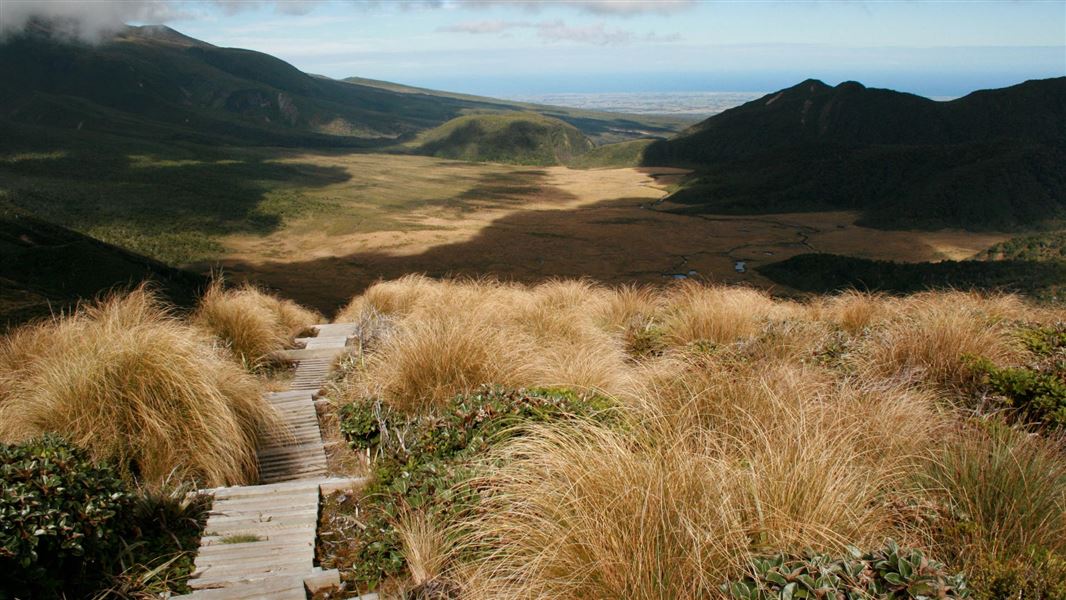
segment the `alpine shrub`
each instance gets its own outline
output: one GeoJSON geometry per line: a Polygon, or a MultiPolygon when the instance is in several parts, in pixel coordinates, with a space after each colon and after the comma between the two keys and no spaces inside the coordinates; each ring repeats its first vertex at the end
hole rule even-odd
{"type": "Polygon", "coordinates": [[[47,435],[18,445],[0,445],[0,572],[5,574],[0,589],[0,598],[6,593],[19,597],[52,597],[60,594],[75,595],[92,590],[112,572],[113,562],[123,549],[123,538],[129,528],[135,499],[118,474],[110,466],[93,463],[85,452],[59,437],[47,435]]]}
{"type": "Polygon", "coordinates": [[[770,600],[830,598],[844,600],[877,600],[951,598],[969,598],[970,594],[964,576],[948,574],[942,564],[927,559],[920,551],[900,549],[896,543],[889,539],[884,549],[865,553],[851,547],[851,556],[841,559],[815,554],[797,558],[781,555],[755,560],[752,565],[753,573],[742,580],[723,585],[723,591],[736,600],[770,600]]]}

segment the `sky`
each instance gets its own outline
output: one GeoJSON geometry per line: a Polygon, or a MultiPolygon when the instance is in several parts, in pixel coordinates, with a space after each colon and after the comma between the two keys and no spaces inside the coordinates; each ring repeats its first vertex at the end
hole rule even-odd
{"type": "Polygon", "coordinates": [[[305,71],[338,78],[357,76],[461,92],[500,96],[557,92],[771,91],[814,77],[832,84],[848,80],[932,96],[957,96],[976,89],[1010,85],[1027,79],[1066,76],[1066,0],[855,1],[543,0],[305,0],[100,0],[83,2],[0,0],[0,30],[10,30],[34,12],[67,16],[83,21],[86,33],[117,23],[164,23],[188,35],[216,45],[254,49],[280,57],[305,71]]]}

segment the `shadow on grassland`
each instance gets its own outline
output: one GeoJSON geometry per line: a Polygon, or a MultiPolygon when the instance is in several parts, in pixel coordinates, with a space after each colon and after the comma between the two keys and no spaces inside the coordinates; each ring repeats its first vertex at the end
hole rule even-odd
{"type": "Polygon", "coordinates": [[[267,233],[278,228],[284,218],[307,208],[283,194],[267,205],[263,202],[271,192],[320,187],[347,181],[351,176],[341,167],[320,166],[303,162],[277,162],[290,154],[276,149],[221,149],[190,146],[157,146],[130,143],[101,151],[76,144],[41,151],[22,151],[0,155],[0,206],[29,214],[173,264],[183,264],[218,249],[215,237],[235,233],[267,233]]]}

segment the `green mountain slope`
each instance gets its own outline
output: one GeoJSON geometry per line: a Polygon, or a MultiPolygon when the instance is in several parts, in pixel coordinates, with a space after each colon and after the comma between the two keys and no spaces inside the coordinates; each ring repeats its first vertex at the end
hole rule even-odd
{"type": "Polygon", "coordinates": [[[980,91],[954,101],[940,102],[889,90],[870,89],[852,81],[831,87],[813,79],[706,119],[674,139],[651,144],[645,152],[645,164],[693,167],[699,172],[672,200],[685,206],[682,210],[700,213],[745,213],[855,209],[864,211],[863,225],[885,228],[915,228],[964,227],[974,229],[1022,228],[1056,223],[1066,216],[1066,121],[1066,78],[1026,82],[1009,88],[980,91]]]}
{"type": "Polygon", "coordinates": [[[167,299],[179,306],[191,307],[207,282],[203,277],[167,266],[159,262],[61,227],[28,216],[0,211],[0,331],[9,326],[64,310],[84,299],[92,298],[113,289],[129,287],[148,280],[167,299]]]}
{"type": "Polygon", "coordinates": [[[413,94],[493,105],[501,110],[525,112],[533,112],[564,121],[578,128],[598,145],[612,144],[637,139],[666,138],[691,125],[693,121],[686,117],[643,115],[597,111],[503,100],[473,95],[441,91],[358,77],[349,77],[343,81],[406,94],[413,94]]]}
{"type": "Polygon", "coordinates": [[[451,159],[533,165],[553,165],[564,164],[594,148],[591,140],[575,127],[561,120],[532,113],[499,113],[471,115],[456,118],[423,134],[415,147],[418,153],[451,159]]]}
{"type": "MultiPolygon", "coordinates": [[[[367,85],[309,75],[274,57],[254,51],[217,47],[188,37],[166,27],[130,27],[104,44],[92,45],[54,39],[46,25],[35,23],[21,34],[7,38],[0,47],[0,120],[72,132],[95,131],[143,138],[251,145],[377,147],[396,143],[469,112],[530,110],[529,106],[458,95],[421,93],[403,86],[367,85]]],[[[565,114],[572,124],[599,136],[610,130],[626,138],[667,134],[680,128],[679,122],[643,123],[609,113],[565,114]]]]}

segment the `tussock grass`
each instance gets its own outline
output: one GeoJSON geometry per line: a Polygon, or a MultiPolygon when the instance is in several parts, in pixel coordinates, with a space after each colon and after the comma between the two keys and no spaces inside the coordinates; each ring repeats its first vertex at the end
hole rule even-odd
{"type": "Polygon", "coordinates": [[[408,508],[400,514],[396,521],[395,526],[402,544],[402,550],[411,578],[411,587],[422,586],[441,577],[449,560],[454,542],[453,535],[446,526],[438,523],[424,512],[408,508]]]}
{"type": "Polygon", "coordinates": [[[941,531],[940,543],[946,546],[949,553],[969,558],[991,557],[1004,562],[1029,560],[1034,549],[1045,549],[1061,555],[1066,554],[1066,461],[1061,438],[1045,439],[993,420],[977,426],[965,426],[957,429],[924,474],[924,483],[933,495],[942,497],[950,511],[966,516],[962,526],[941,531]]]}
{"type": "Polygon", "coordinates": [[[858,334],[888,316],[890,303],[885,297],[879,294],[856,291],[847,291],[819,302],[812,307],[816,312],[820,313],[823,319],[840,327],[848,333],[854,335],[858,334]]]}
{"type": "Polygon", "coordinates": [[[681,345],[696,342],[708,342],[718,344],[728,344],[753,334],[761,321],[771,315],[775,307],[774,302],[763,292],[752,289],[717,286],[706,286],[692,282],[686,282],[673,289],[666,299],[668,306],[663,320],[667,336],[676,344],[681,345]]]}
{"type": "Polygon", "coordinates": [[[401,410],[433,413],[450,396],[487,384],[563,387],[610,396],[617,404],[617,421],[528,424],[492,451],[476,484],[483,504],[458,530],[465,532],[454,551],[435,551],[440,524],[404,523],[414,579],[461,581],[464,598],[696,599],[717,596],[719,583],[745,575],[756,556],[812,550],[838,554],[850,545],[872,549],[889,537],[972,571],[995,555],[1012,565],[1033,550],[1062,553],[1065,462],[1058,444],[1022,433],[962,435],[955,401],[972,392],[971,356],[1006,365],[1026,358],[1016,336],[1018,323],[1062,318],[1008,296],[945,292],[895,298],[852,292],[806,304],[774,300],[763,292],[687,282],[662,289],[627,287],[612,289],[587,281],[553,281],[529,287],[484,280],[435,280],[413,277],[377,285],[352,303],[352,316],[390,314],[379,342],[345,381],[350,396],[374,396],[401,410]],[[929,506],[952,508],[940,521],[928,520],[929,506]],[[442,565],[436,559],[442,555],[478,557],[442,565]]]}
{"type": "Polygon", "coordinates": [[[906,497],[906,480],[941,420],[927,397],[898,388],[865,388],[788,365],[764,365],[749,372],[705,370],[697,366],[647,396],[626,431],[590,424],[567,427],[536,426],[500,450],[493,463],[506,465],[479,483],[491,489],[485,509],[467,524],[475,548],[493,548],[486,560],[476,563],[468,585],[470,598],[700,598],[716,596],[718,583],[743,573],[754,556],[768,551],[842,551],[847,544],[873,545],[888,537],[905,540],[911,537],[886,497],[906,497]]]}
{"type": "Polygon", "coordinates": [[[894,303],[893,314],[885,324],[874,331],[864,352],[863,367],[874,376],[891,376],[949,386],[965,386],[972,382],[971,358],[985,357],[997,364],[1011,364],[1021,358],[1023,348],[1012,332],[1011,322],[1025,318],[1025,306],[1014,296],[980,296],[972,293],[950,292],[920,294],[894,303]]]}
{"type": "Polygon", "coordinates": [[[317,313],[302,307],[290,300],[282,299],[246,284],[234,289],[227,289],[221,279],[216,279],[204,294],[192,318],[193,323],[219,338],[238,360],[251,368],[259,367],[270,353],[282,349],[288,345],[293,337],[314,324],[323,322],[324,318],[317,313]]]}
{"type": "Polygon", "coordinates": [[[24,327],[0,341],[0,440],[13,443],[51,431],[67,436],[73,443],[88,449],[96,459],[114,459],[127,477],[139,479],[149,484],[170,479],[195,480],[211,486],[253,482],[257,473],[255,450],[258,433],[278,427],[277,416],[262,399],[257,383],[229,358],[208,335],[177,320],[162,308],[150,292],[142,288],[123,296],[115,296],[57,319],[24,327]]]}
{"type": "Polygon", "coordinates": [[[368,288],[361,296],[357,296],[336,315],[335,320],[339,322],[358,322],[366,312],[372,310],[380,314],[402,316],[408,313],[417,306],[429,302],[442,287],[441,283],[420,274],[410,274],[395,280],[378,282],[368,288]]]}
{"type": "Polygon", "coordinates": [[[457,394],[472,391],[487,382],[520,387],[528,380],[528,367],[520,360],[525,352],[519,346],[524,341],[509,338],[507,333],[483,321],[475,314],[461,310],[454,310],[431,319],[417,319],[401,322],[382,340],[379,350],[368,361],[362,386],[356,388],[358,394],[379,395],[394,408],[407,412],[424,411],[441,404],[457,394]]]}

